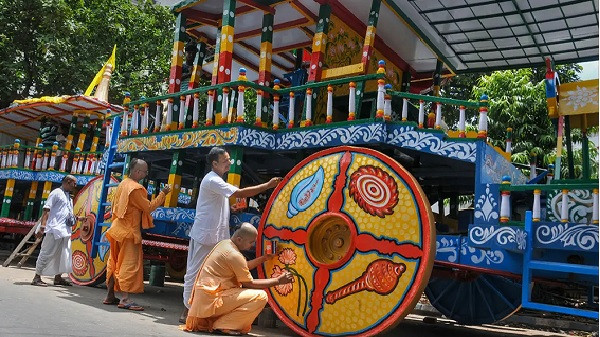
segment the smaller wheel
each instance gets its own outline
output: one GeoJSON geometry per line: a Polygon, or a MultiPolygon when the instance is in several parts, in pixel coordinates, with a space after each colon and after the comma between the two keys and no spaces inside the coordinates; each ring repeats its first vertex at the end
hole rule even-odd
{"type": "Polygon", "coordinates": [[[432,306],[444,315],[460,324],[473,325],[490,324],[504,319],[510,316],[520,308],[521,302],[521,284],[503,276],[465,272],[454,272],[454,275],[432,276],[425,290],[427,296],[432,306]]]}

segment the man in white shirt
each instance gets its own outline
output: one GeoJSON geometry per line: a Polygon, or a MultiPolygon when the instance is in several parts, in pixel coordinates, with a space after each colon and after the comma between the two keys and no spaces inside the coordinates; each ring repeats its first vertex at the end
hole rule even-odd
{"type": "Polygon", "coordinates": [[[203,178],[199,190],[194,223],[190,232],[190,238],[188,250],[186,274],[184,280],[183,300],[185,308],[180,318],[180,322],[185,323],[188,311],[190,295],[194,286],[194,281],[203,261],[217,243],[230,238],[229,222],[230,212],[229,197],[243,198],[252,197],[276,186],[283,178],[273,178],[267,183],[241,189],[224,181],[223,176],[229,171],[231,164],[230,154],[220,147],[213,147],[207,157],[207,161],[211,166],[212,170],[203,178]]]}
{"type": "Polygon", "coordinates": [[[36,263],[36,273],[31,284],[38,286],[47,286],[47,284],[41,280],[41,275],[48,276],[54,276],[54,285],[72,286],[72,283],[62,278],[62,273],[68,273],[72,272],[71,248],[71,232],[76,220],[82,220],[76,218],[73,212],[73,202],[69,193],[75,189],[77,180],[73,175],[68,175],[63,178],[61,186],[53,190],[50,194],[43,208],[40,227],[36,233],[36,237],[40,237],[45,234],[36,263]]]}

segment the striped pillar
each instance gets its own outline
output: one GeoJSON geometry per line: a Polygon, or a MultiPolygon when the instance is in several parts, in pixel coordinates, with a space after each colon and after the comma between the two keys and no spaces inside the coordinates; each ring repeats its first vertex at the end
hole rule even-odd
{"type": "Polygon", "coordinates": [[[38,218],[41,217],[43,211],[43,207],[45,204],[52,189],[52,182],[50,181],[46,181],[43,186],[42,196],[40,204],[40,208],[38,214],[38,218]]]}
{"type": "Polygon", "coordinates": [[[171,186],[172,190],[167,196],[164,206],[167,207],[177,207],[178,197],[180,191],[181,185],[181,171],[183,162],[182,161],[184,155],[182,151],[174,151],[170,167],[168,179],[168,184],[171,186]]]}
{"type": "MultiPolygon", "coordinates": [[[[266,12],[263,17],[260,49],[259,58],[259,71],[258,84],[269,87],[272,80],[271,70],[272,62],[272,51],[273,29],[274,15],[266,12]]],[[[261,91],[257,93],[257,100],[259,95],[261,96],[260,101],[260,107],[256,107],[260,110],[260,116],[258,113],[255,124],[258,126],[263,126],[262,121],[266,121],[269,119],[267,115],[269,103],[268,100],[269,94],[261,91]]]]}
{"type": "Polygon", "coordinates": [[[4,196],[1,210],[0,211],[0,217],[7,217],[9,216],[10,208],[12,200],[13,193],[14,191],[15,179],[8,179],[6,183],[6,186],[4,192],[4,196]]]}
{"type": "MultiPolygon", "coordinates": [[[[222,88],[217,90],[209,90],[209,95],[212,91],[213,100],[212,98],[212,113],[211,117],[215,120],[209,120],[208,115],[206,122],[205,121],[206,126],[217,125],[220,123],[222,116],[221,110],[222,92],[222,88]]],[[[212,72],[211,85],[215,85],[218,84],[218,75],[219,63],[218,61],[220,52],[221,30],[220,26],[217,31],[217,36],[214,48],[213,67],[212,72]]],[[[207,112],[209,107],[207,105],[207,112]]]]}
{"type": "MultiPolygon", "coordinates": [[[[77,112],[74,112],[72,117],[68,134],[65,146],[65,150],[66,150],[63,154],[63,156],[61,162],[61,167],[66,167],[69,156],[68,150],[69,151],[70,151],[73,145],[74,132],[75,132],[77,126],[78,114],[77,112]]],[[[40,156],[37,156],[37,159],[40,159],[40,156]]],[[[36,166],[37,168],[37,164],[36,162],[36,166]]]]}
{"type": "MultiPolygon", "coordinates": [[[[194,60],[194,64],[190,79],[188,83],[188,90],[198,88],[200,80],[202,73],[202,66],[206,53],[206,38],[202,37],[198,42],[196,56],[194,60]]],[[[187,116],[185,123],[185,128],[198,128],[198,119],[189,119],[189,115],[193,115],[193,110],[198,101],[198,95],[187,95],[186,98],[187,116]],[[189,112],[192,111],[192,114],[189,112]]]]}
{"type": "Polygon", "coordinates": [[[94,131],[91,145],[90,150],[90,152],[96,152],[97,148],[97,147],[102,130],[102,117],[101,119],[92,123],[92,127],[94,131]]]}
{"type": "Polygon", "coordinates": [[[168,93],[174,93],[180,91],[182,70],[185,43],[187,38],[185,27],[186,19],[182,12],[177,13],[174,35],[174,42],[171,63],[169,82],[168,93]]]}
{"type": "Polygon", "coordinates": [[[232,67],[233,44],[234,32],[235,16],[236,0],[223,0],[223,13],[221,25],[221,30],[220,49],[218,57],[219,65],[217,77],[218,83],[223,83],[231,81],[232,67]]]}
{"type": "Polygon", "coordinates": [[[33,181],[31,185],[29,193],[26,200],[26,205],[25,207],[23,220],[28,221],[32,220],[32,215],[33,209],[37,194],[38,187],[38,183],[37,181],[33,181]]]}
{"type": "Polygon", "coordinates": [[[90,114],[86,112],[83,123],[82,128],[82,130],[78,137],[77,146],[75,147],[82,149],[83,151],[84,147],[85,141],[89,128],[90,122],[90,114]]]}
{"type": "MultiPolygon", "coordinates": [[[[369,14],[365,36],[361,61],[364,70],[362,74],[366,74],[369,70],[368,68],[370,59],[373,55],[374,45],[376,33],[376,29],[378,22],[381,0],[373,0],[369,14]]],[[[362,104],[362,99],[366,83],[364,80],[357,83],[356,90],[356,96],[355,115],[359,117],[362,104]]]]}
{"type": "MultiPolygon", "coordinates": [[[[314,36],[313,37],[312,51],[310,61],[310,65],[308,71],[308,78],[307,83],[317,82],[321,80],[323,62],[326,49],[326,41],[329,25],[331,12],[331,8],[329,4],[325,3],[319,6],[319,15],[314,36]]],[[[306,114],[306,103],[303,109],[302,120],[305,121],[305,126],[307,121],[306,114]]],[[[311,107],[315,106],[316,99],[313,94],[311,107]]],[[[311,122],[308,124],[312,124],[312,120],[311,122]]]]}
{"type": "Polygon", "coordinates": [[[484,94],[480,97],[479,120],[478,129],[478,133],[477,138],[482,139],[487,139],[487,135],[488,123],[487,119],[488,105],[488,96],[484,94]]]}
{"type": "MultiPolygon", "coordinates": [[[[241,179],[242,166],[243,156],[243,148],[239,147],[233,147],[228,149],[230,156],[232,165],[231,165],[227,179],[227,182],[237,187],[240,187],[241,179]]],[[[236,204],[236,200],[233,196],[230,200],[230,205],[236,204]]]]}
{"type": "MultiPolygon", "coordinates": [[[[501,194],[501,199],[500,218],[500,222],[509,222],[511,213],[510,208],[510,191],[502,191],[501,194]]],[[[511,177],[506,175],[502,177],[502,184],[505,185],[510,185],[511,183],[511,177]]]]}

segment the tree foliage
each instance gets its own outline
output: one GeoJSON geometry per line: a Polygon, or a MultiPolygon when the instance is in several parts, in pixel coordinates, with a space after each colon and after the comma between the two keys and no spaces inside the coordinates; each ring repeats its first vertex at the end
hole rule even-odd
{"type": "MultiPolygon", "coordinates": [[[[449,82],[442,90],[442,96],[458,99],[469,100],[478,100],[482,94],[487,94],[489,98],[488,125],[488,136],[493,145],[504,148],[507,134],[507,128],[513,128],[512,145],[512,160],[518,163],[529,164],[530,152],[536,152],[538,156],[538,167],[545,167],[549,164],[554,162],[556,155],[556,120],[548,119],[545,92],[545,68],[525,68],[516,70],[496,71],[491,73],[458,75],[449,82]]],[[[576,64],[556,66],[561,83],[579,81],[580,66],[576,64]]],[[[447,124],[456,126],[458,122],[458,110],[447,107],[444,113],[447,124]]],[[[575,166],[575,177],[581,177],[582,167],[582,159],[581,148],[573,151],[575,166]]],[[[471,110],[467,115],[467,123],[476,128],[479,115],[471,110]]],[[[581,130],[572,130],[572,139],[574,143],[581,143],[581,130]]],[[[590,141],[590,158],[597,158],[599,153],[590,141]]],[[[598,176],[598,162],[592,159],[592,176],[598,176]]],[[[566,176],[567,165],[565,151],[563,154],[562,177],[566,176]]]]}
{"type": "Polygon", "coordinates": [[[167,8],[154,5],[151,0],[139,1],[137,5],[128,0],[0,0],[0,79],[0,108],[9,105],[13,100],[46,95],[66,95],[82,93],[110,55],[113,45],[117,44],[116,69],[111,80],[109,99],[113,102],[120,102],[126,89],[135,97],[160,94],[164,87],[164,79],[168,77],[174,22],[174,17],[167,8]]]}

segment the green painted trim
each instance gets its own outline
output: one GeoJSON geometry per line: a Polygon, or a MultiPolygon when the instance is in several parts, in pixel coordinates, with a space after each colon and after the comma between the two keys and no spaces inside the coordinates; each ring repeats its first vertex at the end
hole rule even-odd
{"type": "Polygon", "coordinates": [[[369,74],[365,75],[362,75],[350,77],[335,79],[326,81],[314,82],[299,86],[282,89],[276,91],[280,94],[288,94],[291,92],[304,91],[309,88],[313,89],[316,88],[326,87],[329,85],[336,85],[345,84],[351,82],[365,81],[372,80],[377,80],[386,76],[383,74],[369,74]]]}
{"type": "Polygon", "coordinates": [[[431,102],[439,102],[444,104],[457,105],[462,105],[466,107],[473,107],[478,108],[483,105],[479,101],[475,102],[473,101],[459,100],[441,97],[425,95],[414,94],[406,92],[402,92],[387,90],[387,93],[393,96],[404,98],[420,100],[431,102]]]}

